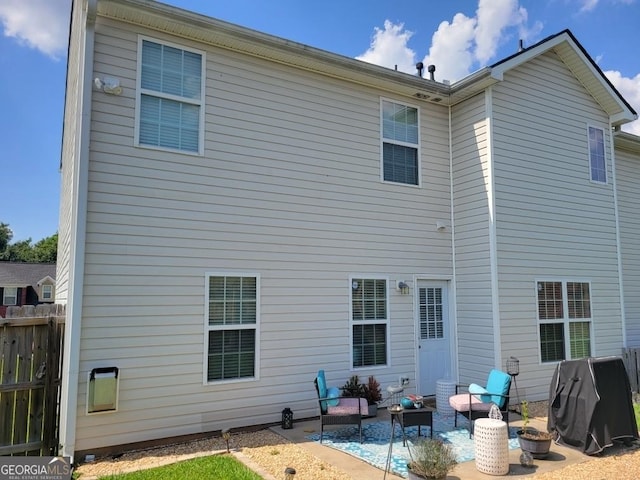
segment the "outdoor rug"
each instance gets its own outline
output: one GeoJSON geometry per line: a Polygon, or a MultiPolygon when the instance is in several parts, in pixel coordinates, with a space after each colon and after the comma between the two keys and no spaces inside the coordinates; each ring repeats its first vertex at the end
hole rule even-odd
{"type": "MultiPolygon", "coordinates": [[[[348,426],[324,432],[322,445],[334,448],[349,454],[384,471],[387,463],[391,433],[391,422],[387,420],[363,424],[363,444],[359,443],[357,426],[348,426]]],[[[473,438],[469,439],[469,429],[460,426],[456,429],[453,424],[453,417],[446,417],[434,412],[433,417],[434,432],[433,439],[438,438],[451,445],[459,463],[466,462],[474,459],[475,455],[473,438]]],[[[406,427],[407,447],[403,446],[400,426],[396,423],[390,471],[402,477],[408,477],[406,465],[410,458],[408,449],[417,438],[418,427],[406,427]]],[[[509,427],[509,449],[519,448],[515,427],[509,427]]],[[[305,437],[310,440],[319,442],[321,434],[315,433],[305,437]]],[[[429,437],[429,427],[423,426],[421,430],[421,438],[429,437]]],[[[464,420],[460,423],[466,424],[464,420]]]]}

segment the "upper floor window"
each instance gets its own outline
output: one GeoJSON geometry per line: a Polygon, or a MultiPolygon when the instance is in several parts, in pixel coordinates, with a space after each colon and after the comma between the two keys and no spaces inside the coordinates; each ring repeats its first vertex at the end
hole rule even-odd
{"type": "Polygon", "coordinates": [[[4,287],[3,296],[3,305],[16,305],[17,303],[17,287],[4,287]]]}
{"type": "Polygon", "coordinates": [[[138,118],[136,140],[141,145],[198,153],[202,152],[203,139],[204,53],[197,52],[141,38],[139,52],[139,79],[138,118]]]}
{"type": "Polygon", "coordinates": [[[48,301],[53,299],[53,285],[48,284],[44,284],[41,288],[42,295],[41,300],[44,301],[48,301]]]}
{"type": "Polygon", "coordinates": [[[381,100],[382,142],[382,175],[384,181],[415,185],[420,185],[419,168],[419,121],[418,108],[386,100],[381,100]]]}
{"type": "Polygon", "coordinates": [[[258,295],[260,278],[255,275],[226,275],[206,274],[206,294],[207,302],[205,324],[207,333],[206,360],[206,382],[239,379],[253,379],[257,377],[257,361],[259,310],[258,295]]]}
{"type": "Polygon", "coordinates": [[[589,126],[588,129],[589,154],[590,168],[590,177],[592,181],[600,183],[606,183],[607,179],[604,138],[604,130],[596,127],[589,126]]]}
{"type": "Polygon", "coordinates": [[[352,364],[354,368],[374,366],[382,366],[387,364],[388,328],[389,324],[387,290],[387,280],[380,278],[352,278],[351,283],[351,314],[352,336],[352,364]]]}
{"type": "Polygon", "coordinates": [[[537,286],[541,362],[555,362],[565,360],[578,359],[591,356],[591,325],[592,317],[591,313],[590,286],[589,282],[553,281],[538,281],[537,286]]]}

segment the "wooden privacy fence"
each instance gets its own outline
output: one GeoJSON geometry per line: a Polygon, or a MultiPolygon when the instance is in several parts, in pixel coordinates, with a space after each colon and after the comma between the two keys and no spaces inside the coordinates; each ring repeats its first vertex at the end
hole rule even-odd
{"type": "Polygon", "coordinates": [[[631,386],[632,392],[640,392],[640,348],[622,348],[622,357],[629,379],[631,386]]]}
{"type": "Polygon", "coordinates": [[[61,365],[64,330],[64,311],[62,307],[53,305],[26,308],[17,306],[7,312],[7,318],[0,318],[0,455],[57,455],[58,439],[58,425],[61,365]]]}

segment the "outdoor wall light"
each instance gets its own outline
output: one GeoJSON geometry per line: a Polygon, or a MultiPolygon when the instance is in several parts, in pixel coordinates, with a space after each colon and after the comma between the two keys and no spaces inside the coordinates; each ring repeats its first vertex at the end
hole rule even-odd
{"type": "Polygon", "coordinates": [[[226,443],[227,453],[230,453],[230,449],[229,444],[231,435],[230,432],[230,428],[229,430],[228,428],[221,431],[222,435],[222,437],[225,441],[226,443]]]}
{"type": "Polygon", "coordinates": [[[398,280],[396,284],[396,290],[400,291],[401,294],[406,295],[404,294],[409,294],[409,288],[408,284],[404,281],[400,280],[398,280]]]}
{"type": "Polygon", "coordinates": [[[285,474],[285,480],[294,480],[295,474],[296,474],[296,470],[295,469],[291,467],[287,467],[284,472],[285,474]]]}

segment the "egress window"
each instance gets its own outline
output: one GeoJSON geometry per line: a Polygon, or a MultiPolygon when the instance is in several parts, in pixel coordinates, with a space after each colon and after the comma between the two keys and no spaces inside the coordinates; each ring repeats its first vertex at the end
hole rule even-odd
{"type": "Polygon", "coordinates": [[[564,360],[585,358],[591,355],[591,326],[592,318],[591,309],[590,286],[589,282],[555,281],[538,281],[537,285],[538,313],[541,362],[555,362],[564,360]]]}
{"type": "Polygon", "coordinates": [[[203,53],[141,38],[139,48],[139,61],[138,116],[136,142],[140,145],[198,153],[202,151],[203,140],[204,55],[203,53]]]}
{"type": "Polygon", "coordinates": [[[252,379],[257,377],[257,356],[259,313],[258,293],[259,289],[259,277],[252,275],[223,275],[207,274],[206,281],[207,312],[205,322],[207,335],[206,358],[206,382],[239,379],[252,379]]]}
{"type": "Polygon", "coordinates": [[[419,185],[420,181],[419,172],[419,119],[418,108],[386,100],[381,100],[382,142],[382,176],[384,181],[414,185],[419,185]]]}
{"type": "Polygon", "coordinates": [[[352,366],[355,368],[387,365],[388,328],[389,324],[388,312],[387,280],[371,278],[352,278],[351,283],[351,316],[352,338],[352,366]]]}

